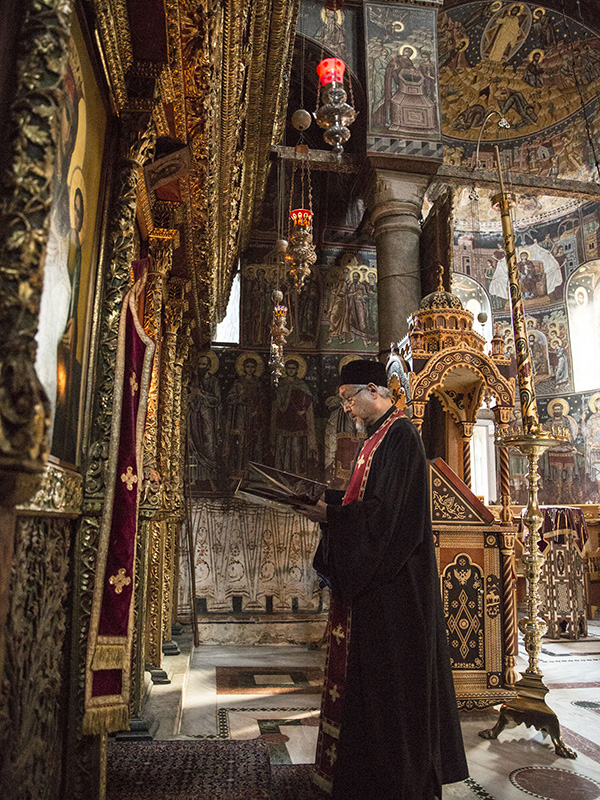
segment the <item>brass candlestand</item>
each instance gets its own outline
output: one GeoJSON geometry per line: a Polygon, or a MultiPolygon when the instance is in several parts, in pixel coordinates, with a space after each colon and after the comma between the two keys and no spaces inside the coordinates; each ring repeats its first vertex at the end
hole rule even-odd
{"type": "Polygon", "coordinates": [[[532,367],[531,363],[510,212],[514,197],[505,192],[500,163],[499,149],[496,145],[495,150],[501,192],[492,198],[494,206],[500,209],[510,288],[513,327],[523,430],[515,434],[511,433],[502,438],[502,445],[516,447],[528,458],[528,503],[523,519],[525,529],[522,560],[525,569],[527,584],[527,616],[520,621],[519,627],[524,635],[525,647],[529,657],[528,667],[515,685],[517,697],[503,704],[495,727],[478,733],[482,738],[495,739],[508,724],[522,724],[550,734],[558,756],[575,759],[578,755],[564,744],[561,734],[559,721],[555,713],[544,701],[548,690],[543,681],[543,675],[538,663],[542,638],[547,628],[546,622],[537,615],[540,604],[539,589],[540,572],[544,559],[538,548],[538,536],[543,518],[538,503],[538,461],[541,454],[547,449],[565,441],[564,431],[545,432],[540,426],[536,402],[532,367]]]}

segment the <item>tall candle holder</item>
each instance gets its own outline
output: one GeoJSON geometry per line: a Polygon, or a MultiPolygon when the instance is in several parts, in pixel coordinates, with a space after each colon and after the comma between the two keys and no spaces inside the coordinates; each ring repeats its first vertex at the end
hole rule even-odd
{"type": "Polygon", "coordinates": [[[544,702],[548,691],[538,662],[542,638],[547,629],[547,624],[538,614],[540,604],[539,587],[540,573],[544,558],[538,549],[539,532],[543,519],[538,502],[538,459],[549,448],[563,443],[567,437],[566,431],[553,429],[549,431],[543,430],[539,422],[532,368],[515,248],[510,209],[514,204],[514,197],[505,191],[501,167],[499,150],[496,145],[495,152],[501,192],[492,198],[493,206],[500,211],[508,272],[522,421],[523,430],[502,436],[502,444],[507,447],[517,447],[528,459],[528,503],[522,518],[524,530],[522,562],[524,566],[527,583],[527,615],[519,623],[528,656],[528,666],[515,686],[518,696],[505,702],[501,707],[498,720],[494,726],[478,733],[484,739],[496,739],[506,726],[524,724],[550,735],[557,755],[566,758],[576,758],[577,754],[564,743],[557,714],[544,702]]]}

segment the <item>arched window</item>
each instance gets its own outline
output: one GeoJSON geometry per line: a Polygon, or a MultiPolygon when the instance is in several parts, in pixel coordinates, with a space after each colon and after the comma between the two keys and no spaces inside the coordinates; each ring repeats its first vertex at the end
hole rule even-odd
{"type": "Polygon", "coordinates": [[[483,286],[470,276],[454,272],[452,278],[452,291],[461,301],[464,308],[472,312],[474,316],[473,330],[485,337],[487,343],[489,344],[493,335],[492,314],[491,305],[488,295],[483,286]],[[482,313],[486,314],[487,317],[485,322],[481,323],[477,317],[482,313]]]}
{"type": "MultiPolygon", "coordinates": [[[[571,353],[575,393],[599,388],[600,384],[600,260],[594,260],[586,263],[574,271],[569,277],[566,290],[567,311],[570,333],[571,353]]],[[[567,358],[565,368],[569,368],[567,358]]]]}

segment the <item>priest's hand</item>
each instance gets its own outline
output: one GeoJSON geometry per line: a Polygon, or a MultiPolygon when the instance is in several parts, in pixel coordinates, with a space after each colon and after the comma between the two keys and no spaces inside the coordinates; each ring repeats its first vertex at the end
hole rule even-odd
{"type": "Polygon", "coordinates": [[[300,503],[293,505],[296,511],[310,520],[314,522],[323,523],[327,521],[327,504],[321,500],[318,500],[316,504],[312,505],[300,503]]]}

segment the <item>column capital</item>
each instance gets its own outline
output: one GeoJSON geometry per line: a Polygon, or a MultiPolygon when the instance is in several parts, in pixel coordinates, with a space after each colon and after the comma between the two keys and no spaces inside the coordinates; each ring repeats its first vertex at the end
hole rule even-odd
{"type": "MultiPolygon", "coordinates": [[[[375,169],[366,193],[365,201],[370,213],[372,222],[376,226],[377,222],[384,217],[393,216],[397,217],[406,216],[414,217],[417,223],[420,217],[424,195],[431,177],[418,174],[405,173],[389,170],[375,169]]],[[[399,220],[398,223],[403,228],[407,225],[407,220],[403,225],[399,220]]]]}

